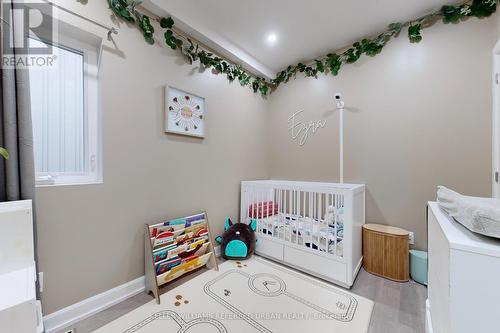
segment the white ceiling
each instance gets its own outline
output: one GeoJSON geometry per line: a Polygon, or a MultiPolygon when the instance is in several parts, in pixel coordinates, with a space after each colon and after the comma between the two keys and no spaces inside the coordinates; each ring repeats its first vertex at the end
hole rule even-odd
{"type": "Polygon", "coordinates": [[[288,0],[149,0],[144,4],[147,8],[161,15],[170,14],[175,18],[178,27],[193,35],[225,55],[239,60],[255,71],[270,77],[288,65],[308,60],[346,46],[358,39],[382,31],[389,23],[411,19],[439,8],[445,4],[461,2],[450,0],[325,0],[292,1],[288,0]],[[279,38],[272,47],[266,40],[267,35],[272,32],[279,38]]]}

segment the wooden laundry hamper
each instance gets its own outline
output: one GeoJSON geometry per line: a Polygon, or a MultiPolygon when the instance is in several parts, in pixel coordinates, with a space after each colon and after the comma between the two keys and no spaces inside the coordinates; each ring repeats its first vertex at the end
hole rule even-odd
{"type": "Polygon", "coordinates": [[[408,240],[409,232],[403,229],[389,226],[376,224],[365,224],[363,227],[363,267],[370,273],[396,281],[401,282],[405,282],[409,280],[409,245],[408,240]]]}

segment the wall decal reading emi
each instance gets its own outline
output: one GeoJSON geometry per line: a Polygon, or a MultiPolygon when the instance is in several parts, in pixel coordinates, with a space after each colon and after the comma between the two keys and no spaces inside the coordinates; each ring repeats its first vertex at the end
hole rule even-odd
{"type": "Polygon", "coordinates": [[[288,118],[288,129],[290,132],[292,140],[296,140],[299,146],[303,146],[307,141],[310,135],[315,134],[317,130],[326,126],[327,120],[308,121],[302,121],[299,116],[303,112],[302,110],[294,113],[288,118]]]}

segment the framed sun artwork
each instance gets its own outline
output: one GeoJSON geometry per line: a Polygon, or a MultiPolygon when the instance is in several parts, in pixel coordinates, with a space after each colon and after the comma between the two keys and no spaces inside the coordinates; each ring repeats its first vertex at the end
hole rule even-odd
{"type": "Polygon", "coordinates": [[[170,133],[205,138],[205,98],[198,96],[176,88],[168,86],[166,86],[165,93],[165,106],[166,110],[165,125],[165,132],[170,133]]]}

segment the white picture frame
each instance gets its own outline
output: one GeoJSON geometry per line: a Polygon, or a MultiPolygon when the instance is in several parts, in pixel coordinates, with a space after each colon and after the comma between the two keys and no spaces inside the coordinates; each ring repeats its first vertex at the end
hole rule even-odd
{"type": "Polygon", "coordinates": [[[200,138],[205,138],[205,123],[206,117],[205,98],[200,96],[175,87],[167,85],[165,88],[165,133],[182,135],[200,138]]]}

